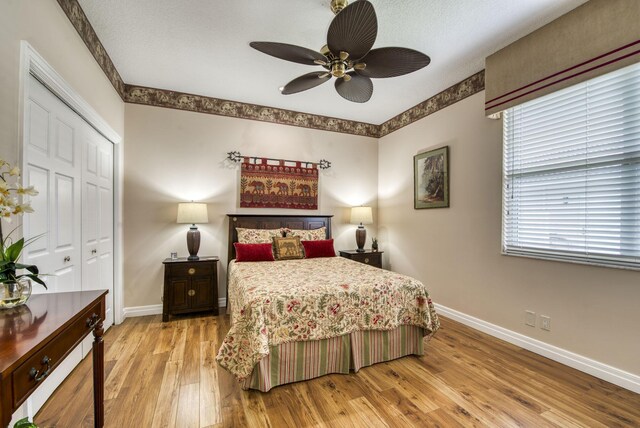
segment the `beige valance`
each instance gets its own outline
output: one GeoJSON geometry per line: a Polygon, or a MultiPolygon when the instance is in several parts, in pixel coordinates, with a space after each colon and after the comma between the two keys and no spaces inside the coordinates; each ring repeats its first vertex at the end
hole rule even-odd
{"type": "Polygon", "coordinates": [[[640,0],[591,0],[575,9],[488,57],[486,61],[485,90],[485,113],[490,115],[530,100],[640,61],[640,0]]]}

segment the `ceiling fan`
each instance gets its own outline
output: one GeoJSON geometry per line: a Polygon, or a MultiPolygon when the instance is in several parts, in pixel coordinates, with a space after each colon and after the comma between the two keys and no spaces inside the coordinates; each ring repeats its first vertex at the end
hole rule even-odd
{"type": "Polygon", "coordinates": [[[396,77],[416,71],[430,64],[430,57],[420,52],[407,48],[391,47],[372,49],[377,35],[377,18],[372,4],[366,0],[357,0],[349,5],[347,0],[331,0],[331,9],[336,14],[329,27],[326,45],[321,48],[320,52],[294,45],[282,43],[257,41],[251,42],[250,46],[259,51],[278,58],[302,64],[322,66],[325,70],[305,74],[291,81],[280,89],[282,94],[289,95],[313,88],[335,77],[335,88],[339,95],[352,102],[365,103],[372,97],[373,85],[371,78],[379,78],[396,77]]]}

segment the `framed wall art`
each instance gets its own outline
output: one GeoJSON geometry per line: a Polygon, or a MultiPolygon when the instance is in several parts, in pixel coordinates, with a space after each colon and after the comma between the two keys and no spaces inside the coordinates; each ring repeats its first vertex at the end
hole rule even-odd
{"type": "Polygon", "coordinates": [[[424,152],[414,156],[414,209],[439,208],[449,207],[449,146],[444,147],[424,152]]]}

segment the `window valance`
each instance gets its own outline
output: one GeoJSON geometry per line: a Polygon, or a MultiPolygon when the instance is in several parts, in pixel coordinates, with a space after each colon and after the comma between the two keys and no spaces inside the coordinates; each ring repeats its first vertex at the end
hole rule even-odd
{"type": "Polygon", "coordinates": [[[493,114],[522,103],[607,73],[640,61],[640,0],[591,0],[512,44],[486,58],[485,95],[485,111],[487,115],[493,114]]]}

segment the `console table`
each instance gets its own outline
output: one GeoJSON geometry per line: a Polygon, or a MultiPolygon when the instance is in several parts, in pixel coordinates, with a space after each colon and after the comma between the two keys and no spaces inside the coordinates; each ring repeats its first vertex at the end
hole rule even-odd
{"type": "Polygon", "coordinates": [[[108,290],[94,290],[77,292],[40,294],[32,296],[25,306],[0,310],[0,427],[7,427],[11,420],[13,414],[38,386],[59,364],[91,331],[94,335],[93,354],[94,426],[103,428],[104,420],[103,398],[104,394],[104,361],[103,322],[105,315],[105,297],[108,290]]]}

